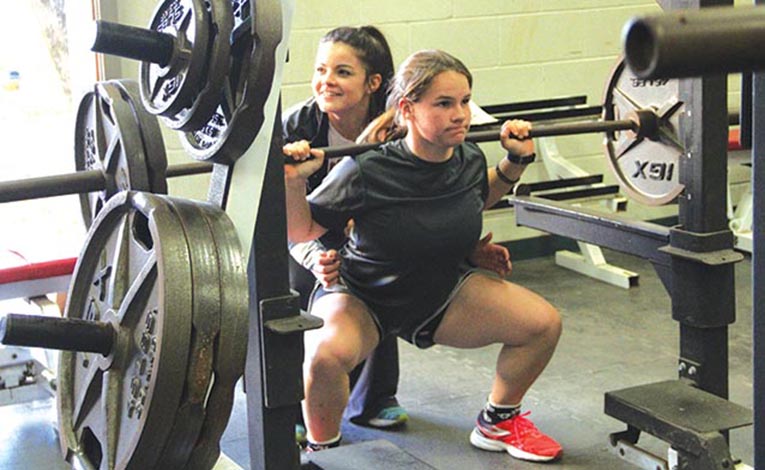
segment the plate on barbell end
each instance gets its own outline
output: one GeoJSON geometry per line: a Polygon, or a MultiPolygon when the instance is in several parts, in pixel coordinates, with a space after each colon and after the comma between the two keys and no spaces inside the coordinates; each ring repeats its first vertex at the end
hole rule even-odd
{"type": "Polygon", "coordinates": [[[147,111],[141,100],[138,82],[130,79],[111,80],[110,83],[114,83],[123,91],[122,96],[129,104],[133,112],[134,119],[138,124],[148,170],[149,186],[149,192],[156,194],[166,194],[168,190],[166,173],[168,164],[166,152],[158,118],[147,111]]]}
{"type": "Polygon", "coordinates": [[[215,379],[207,401],[205,422],[196,445],[185,467],[188,470],[208,470],[214,466],[220,454],[220,439],[228,423],[233,405],[237,381],[244,373],[248,336],[249,294],[245,260],[234,224],[223,210],[209,203],[199,203],[197,207],[201,210],[214,235],[215,246],[221,269],[219,279],[221,291],[221,314],[220,337],[216,344],[215,355],[213,366],[215,379]]]}
{"type": "Polygon", "coordinates": [[[282,38],[281,2],[277,0],[259,0],[257,4],[257,14],[255,14],[255,2],[233,2],[234,20],[231,51],[231,68],[219,99],[219,104],[210,119],[197,129],[180,132],[180,140],[187,153],[198,160],[224,164],[232,164],[248,150],[265,120],[264,110],[273,82],[276,49],[282,38]]]}
{"type": "Polygon", "coordinates": [[[620,186],[629,196],[642,203],[655,206],[673,202],[685,187],[679,183],[679,161],[684,151],[682,141],[679,136],[679,118],[685,108],[679,98],[678,80],[669,79],[653,80],[640,79],[620,60],[612,72],[604,95],[603,121],[630,119],[640,110],[650,110],[656,117],[657,131],[651,136],[642,136],[630,131],[619,131],[606,134],[605,143],[607,160],[620,186]]]}
{"type": "Polygon", "coordinates": [[[172,428],[160,460],[157,468],[184,468],[205,422],[209,392],[214,380],[213,365],[217,353],[216,344],[219,340],[221,327],[221,291],[219,262],[213,233],[202,212],[194,201],[170,197],[166,199],[174,213],[178,216],[185,235],[189,253],[193,290],[191,339],[188,356],[189,360],[182,399],[177,411],[172,428]]]}
{"type": "Polygon", "coordinates": [[[82,217],[86,227],[90,227],[93,220],[109,198],[120,191],[130,189],[145,191],[151,190],[139,128],[132,116],[132,111],[128,103],[123,100],[115,87],[97,82],[93,91],[84,95],[79,105],[75,127],[75,140],[74,147],[75,167],[77,171],[99,170],[104,178],[104,190],[79,194],[82,217]]]}
{"type": "Polygon", "coordinates": [[[163,0],[157,5],[148,29],[173,35],[175,39],[174,48],[171,60],[166,66],[142,61],[139,67],[139,79],[141,95],[145,108],[154,115],[172,116],[190,105],[198,92],[205,73],[210,31],[210,18],[204,0],[163,0]]]}
{"type": "Polygon", "coordinates": [[[188,360],[193,289],[188,245],[180,221],[163,196],[136,192],[121,192],[110,199],[95,219],[77,263],[68,295],[65,317],[112,323],[116,331],[113,351],[107,356],[89,353],[62,352],[59,364],[58,415],[61,447],[67,461],[84,462],[86,468],[102,469],[155,468],[181,402],[188,360]]]}
{"type": "Polygon", "coordinates": [[[171,129],[182,131],[197,129],[208,121],[217,108],[231,62],[230,49],[231,34],[233,27],[233,19],[232,0],[209,0],[205,2],[211,24],[208,28],[210,32],[209,37],[208,56],[202,83],[190,106],[185,107],[173,115],[163,115],[162,119],[164,124],[171,129]]]}

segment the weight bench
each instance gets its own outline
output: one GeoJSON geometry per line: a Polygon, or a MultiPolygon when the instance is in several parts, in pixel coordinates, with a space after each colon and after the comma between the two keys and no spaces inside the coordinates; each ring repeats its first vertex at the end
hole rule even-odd
{"type": "Polygon", "coordinates": [[[5,300],[17,298],[34,298],[50,293],[67,291],[73,270],[76,262],[76,257],[40,262],[30,262],[18,252],[7,250],[0,254],[0,300],[5,300]]]}

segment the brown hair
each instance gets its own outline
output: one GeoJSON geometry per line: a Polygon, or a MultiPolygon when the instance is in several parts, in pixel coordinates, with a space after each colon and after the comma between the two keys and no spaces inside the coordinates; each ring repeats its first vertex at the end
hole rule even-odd
{"type": "Polygon", "coordinates": [[[364,65],[367,75],[380,74],[382,78],[380,86],[373,95],[370,104],[369,119],[376,117],[385,110],[387,90],[394,71],[392,55],[388,42],[382,32],[374,26],[367,25],[358,27],[342,26],[329,31],[320,39],[320,43],[331,43],[340,42],[352,47],[356,52],[359,59],[364,65]]]}
{"type": "Polygon", "coordinates": [[[357,141],[377,142],[404,137],[407,130],[401,119],[398,103],[403,97],[416,103],[428,89],[435,77],[444,72],[453,71],[462,74],[467,78],[469,86],[472,87],[473,78],[471,73],[461,61],[453,56],[441,50],[421,50],[410,55],[401,65],[398,72],[390,83],[387,101],[387,110],[368,125],[357,141]]]}

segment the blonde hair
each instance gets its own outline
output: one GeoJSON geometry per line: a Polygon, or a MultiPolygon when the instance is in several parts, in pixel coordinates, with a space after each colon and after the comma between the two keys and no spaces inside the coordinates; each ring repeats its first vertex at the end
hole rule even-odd
{"type": "Polygon", "coordinates": [[[418,51],[410,55],[401,65],[398,72],[391,81],[387,100],[386,111],[368,125],[357,141],[362,142],[381,142],[385,140],[400,138],[406,135],[407,129],[402,120],[398,104],[401,99],[405,98],[416,103],[429,88],[435,77],[444,72],[453,71],[462,74],[467,78],[469,86],[472,87],[473,78],[467,67],[457,58],[443,51],[430,49],[418,51]]]}

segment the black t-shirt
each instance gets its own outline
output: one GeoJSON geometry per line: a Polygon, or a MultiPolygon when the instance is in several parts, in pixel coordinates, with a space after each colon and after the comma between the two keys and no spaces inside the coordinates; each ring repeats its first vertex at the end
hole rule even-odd
{"type": "Polygon", "coordinates": [[[475,144],[465,143],[455,148],[453,156],[445,162],[428,162],[414,156],[403,140],[397,140],[352,159],[347,157],[334,168],[308,198],[313,217],[320,224],[330,230],[342,229],[351,217],[356,223],[348,242],[342,251],[341,273],[350,290],[369,305],[377,315],[394,316],[394,322],[399,325],[415,324],[433,313],[443,304],[461,276],[463,263],[478,241],[482,227],[482,209],[488,193],[487,167],[484,154],[475,144]]]}

